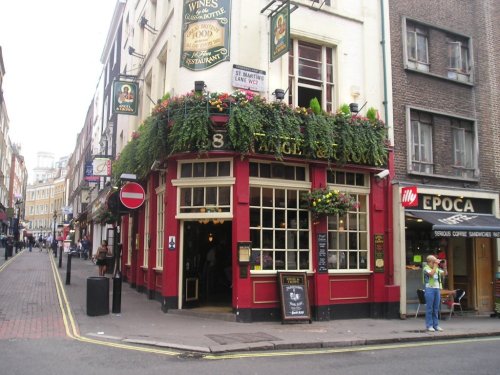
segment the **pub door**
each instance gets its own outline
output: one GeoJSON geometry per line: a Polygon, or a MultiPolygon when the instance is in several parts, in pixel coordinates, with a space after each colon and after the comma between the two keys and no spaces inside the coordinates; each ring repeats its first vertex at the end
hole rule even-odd
{"type": "Polygon", "coordinates": [[[183,259],[182,263],[183,271],[182,281],[183,289],[183,295],[182,308],[191,308],[201,306],[210,306],[231,305],[232,299],[232,253],[231,249],[232,241],[231,233],[232,229],[231,221],[225,221],[217,224],[212,221],[184,221],[183,226],[183,259]]]}

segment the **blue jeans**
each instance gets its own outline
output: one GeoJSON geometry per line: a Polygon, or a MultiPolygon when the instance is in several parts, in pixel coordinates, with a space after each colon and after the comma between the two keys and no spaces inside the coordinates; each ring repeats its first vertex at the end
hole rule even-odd
{"type": "Polygon", "coordinates": [[[440,288],[425,288],[426,310],[426,314],[425,318],[426,322],[426,328],[432,327],[435,329],[439,326],[438,321],[438,317],[440,305],[440,288]]]}

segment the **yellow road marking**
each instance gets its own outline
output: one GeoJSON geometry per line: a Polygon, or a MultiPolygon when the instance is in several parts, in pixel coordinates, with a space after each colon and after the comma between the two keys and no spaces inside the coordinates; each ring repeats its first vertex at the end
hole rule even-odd
{"type": "MultiPolygon", "coordinates": [[[[9,264],[13,262],[14,259],[22,253],[25,251],[23,250],[21,250],[21,251],[13,256],[0,266],[0,272],[4,270],[9,264]]],[[[5,251],[7,251],[6,248],[5,251]]]]}
{"type": "Polygon", "coordinates": [[[142,347],[118,343],[115,343],[84,337],[80,335],[76,326],[72,311],[59,274],[56,267],[54,259],[50,256],[50,261],[54,277],[59,304],[63,317],[63,321],[67,336],[75,340],[82,342],[111,347],[123,349],[164,355],[175,356],[182,354],[179,352],[175,352],[162,349],[142,347]]]}

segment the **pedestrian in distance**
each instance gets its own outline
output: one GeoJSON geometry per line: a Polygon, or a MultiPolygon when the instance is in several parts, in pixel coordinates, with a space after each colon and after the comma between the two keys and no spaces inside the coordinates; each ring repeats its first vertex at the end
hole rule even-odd
{"type": "Polygon", "coordinates": [[[99,276],[105,276],[107,265],[106,261],[106,257],[108,254],[108,244],[107,240],[103,240],[100,247],[98,248],[96,256],[96,264],[98,265],[99,269],[99,276]]]}
{"type": "Polygon", "coordinates": [[[447,275],[446,265],[442,268],[439,267],[440,260],[433,255],[429,255],[426,259],[427,263],[423,268],[425,288],[426,312],[425,318],[426,322],[426,328],[428,332],[443,331],[438,322],[441,299],[440,290],[442,289],[443,281],[443,277],[447,275]]]}

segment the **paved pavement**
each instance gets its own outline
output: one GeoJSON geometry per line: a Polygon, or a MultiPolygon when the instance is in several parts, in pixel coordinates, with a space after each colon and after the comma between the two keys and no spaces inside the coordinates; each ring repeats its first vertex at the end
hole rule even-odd
{"type": "MultiPolygon", "coordinates": [[[[81,336],[89,338],[122,343],[131,343],[205,353],[219,353],[239,351],[273,350],[341,347],[359,345],[450,339],[467,337],[500,336],[500,319],[468,314],[441,322],[445,332],[427,333],[423,317],[391,320],[377,319],[335,320],[326,322],[283,324],[276,322],[239,323],[214,318],[226,316],[211,312],[192,310],[170,310],[167,314],[161,311],[159,302],[148,299],[145,294],[139,293],[128,284],[123,283],[121,301],[121,313],[96,316],[87,316],[86,292],[87,278],[98,275],[97,267],[87,260],[76,258],[72,260],[70,285],[64,285],[66,294],[81,336]]],[[[41,274],[43,269],[51,275],[50,256],[45,253],[23,251],[7,268],[24,267],[41,274]]],[[[32,293],[30,284],[37,278],[31,277],[19,287],[19,293],[32,293]]],[[[66,264],[68,256],[64,256],[62,268],[57,268],[63,285],[66,281],[67,273],[66,264]]],[[[44,288],[46,296],[52,296],[54,281],[46,282],[44,288]]],[[[112,282],[110,282],[110,308],[112,299],[112,282]]],[[[0,274],[0,280],[7,273],[5,268],[0,274]]]]}

